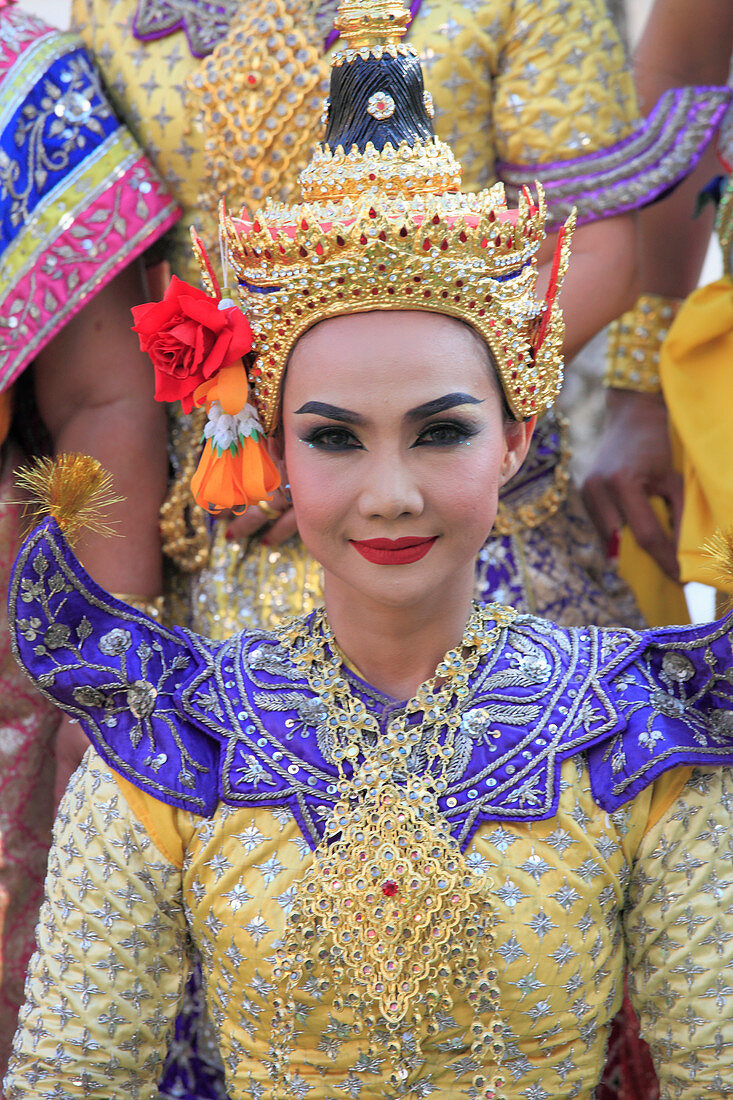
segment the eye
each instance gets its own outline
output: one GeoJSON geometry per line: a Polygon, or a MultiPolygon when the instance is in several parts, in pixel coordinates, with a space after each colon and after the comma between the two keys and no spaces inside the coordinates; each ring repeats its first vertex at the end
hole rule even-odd
{"type": "Polygon", "coordinates": [[[449,446],[467,442],[479,430],[474,426],[458,421],[443,421],[429,424],[421,432],[413,446],[429,445],[440,446],[449,446]]]}
{"type": "Polygon", "coordinates": [[[362,445],[349,429],[340,427],[331,426],[315,428],[302,437],[302,441],[315,448],[325,451],[343,451],[353,449],[363,449],[362,445]]]}

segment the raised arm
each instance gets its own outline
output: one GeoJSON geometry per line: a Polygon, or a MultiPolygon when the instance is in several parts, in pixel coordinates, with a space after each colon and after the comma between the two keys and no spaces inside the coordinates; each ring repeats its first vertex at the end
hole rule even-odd
{"type": "MultiPolygon", "coordinates": [[[[720,85],[727,83],[733,48],[733,6],[725,0],[701,0],[693,5],[684,0],[657,0],[652,9],[642,37],[634,55],[634,75],[642,109],[647,113],[661,94],[671,88],[689,84],[720,85]]],[[[714,214],[711,206],[694,217],[697,197],[700,191],[721,168],[714,146],[710,145],[695,170],[664,200],[642,211],[640,226],[641,237],[640,274],[643,291],[679,298],[685,297],[697,286],[712,230],[714,214]]]]}
{"type": "MultiPolygon", "coordinates": [[[[662,340],[679,302],[697,287],[713,224],[712,207],[694,217],[698,193],[722,169],[711,144],[692,173],[669,196],[640,212],[639,283],[646,298],[641,310],[622,320],[628,328],[645,330],[641,343],[647,347],[650,366],[646,383],[634,381],[635,363],[621,352],[610,356],[605,428],[584,492],[585,502],[605,540],[628,524],[638,543],[673,580],[679,577],[675,541],[682,513],[682,479],[674,468],[667,413],[654,366],[662,340]],[[668,530],[660,521],[649,500],[655,495],[665,502],[671,522],[668,530]]],[[[727,81],[733,46],[733,7],[725,0],[703,0],[693,5],[681,0],[656,0],[634,58],[634,73],[643,112],[649,112],[661,94],[684,85],[724,85],[727,81]]]]}
{"type": "MultiPolygon", "coordinates": [[[[564,345],[565,360],[569,363],[590,339],[633,303],[638,287],[636,214],[628,213],[579,226],[573,236],[572,260],[564,280],[561,299],[566,326],[564,345]]],[[[541,285],[549,283],[552,259],[546,257],[556,238],[553,233],[543,245],[540,277],[541,285]]]]}
{"type": "MultiPolygon", "coordinates": [[[[159,596],[162,590],[162,571],[158,516],[167,481],[167,462],[164,409],[153,400],[153,379],[149,361],[142,355],[131,327],[130,308],[146,299],[140,264],[136,260],[102,288],[43,350],[33,365],[38,409],[51,435],[55,451],[88,453],[99,460],[112,474],[115,492],[123,499],[109,510],[108,521],[116,531],[116,538],[87,532],[78,550],[92,577],[109,590],[145,602],[159,596]]],[[[87,743],[79,728],[63,719],[57,735],[57,799],[61,796],[71,773],[77,767],[87,743]]]]}
{"type": "Polygon", "coordinates": [[[78,548],[79,556],[94,579],[109,591],[152,599],[161,593],[162,575],[158,514],[168,481],[164,408],[153,399],[154,385],[149,359],[140,352],[132,327],[130,308],[146,298],[140,265],[135,262],[122,271],[84,307],[40,354],[33,367],[38,409],[50,432],[56,453],[65,451],[87,453],[98,459],[113,476],[115,493],[124,498],[109,510],[107,519],[119,536],[111,538],[87,533],[78,548]]]}

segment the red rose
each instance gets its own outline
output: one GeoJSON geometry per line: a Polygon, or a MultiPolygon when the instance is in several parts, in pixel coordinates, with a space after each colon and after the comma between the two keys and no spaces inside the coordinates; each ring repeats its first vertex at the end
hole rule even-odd
{"type": "Polygon", "coordinates": [[[189,413],[193,406],[192,396],[197,387],[207,380],[221,368],[232,364],[252,349],[252,334],[249,324],[238,308],[232,307],[220,310],[217,299],[173,276],[162,301],[134,307],[132,312],[135,323],[132,330],[138,333],[141,349],[150,356],[155,372],[155,398],[159,401],[181,401],[185,413],[189,413]]]}

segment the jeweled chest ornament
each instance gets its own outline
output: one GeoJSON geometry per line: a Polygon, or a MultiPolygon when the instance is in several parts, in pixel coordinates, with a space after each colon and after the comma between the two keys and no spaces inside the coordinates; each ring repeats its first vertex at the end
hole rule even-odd
{"type": "Polygon", "coordinates": [[[322,612],[317,612],[306,635],[300,623],[283,626],[279,636],[294,665],[322,699],[327,709],[339,799],[313,862],[299,886],[286,926],[275,972],[284,989],[275,1006],[273,1078],[276,1096],[290,1096],[289,1054],[294,1045],[298,991],[307,983],[333,995],[334,1009],[351,1018],[354,1037],[366,1035],[368,1057],[387,1054],[392,1063],[390,1086],[403,1089],[423,1041],[437,1033],[436,1014],[453,1009],[452,987],[463,992],[474,1014],[468,1038],[472,1060],[481,1067],[472,1078],[477,1097],[499,1100],[505,1080],[500,1069],[504,1046],[493,948],[495,913],[491,899],[492,879],[468,866],[440,811],[438,800],[447,787],[447,773],[471,675],[514,617],[514,612],[501,606],[474,607],[461,644],[445,656],[434,676],[383,730],[361,700],[351,693],[334,638],[322,612]],[[429,761],[422,770],[412,770],[410,759],[418,745],[429,761]]]}

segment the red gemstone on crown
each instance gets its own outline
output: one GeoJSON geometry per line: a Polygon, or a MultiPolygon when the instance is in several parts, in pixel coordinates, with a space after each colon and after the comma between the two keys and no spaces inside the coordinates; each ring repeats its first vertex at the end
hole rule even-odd
{"type": "Polygon", "coordinates": [[[387,879],[382,885],[381,889],[384,896],[389,897],[394,897],[398,892],[399,888],[396,882],[387,879]]]}

